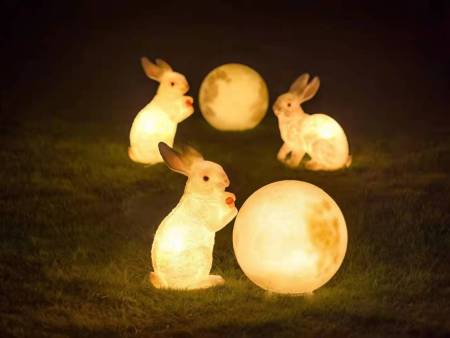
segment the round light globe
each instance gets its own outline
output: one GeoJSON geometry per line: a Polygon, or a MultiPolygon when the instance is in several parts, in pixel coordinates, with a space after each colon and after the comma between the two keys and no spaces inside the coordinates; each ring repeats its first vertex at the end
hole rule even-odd
{"type": "Polygon", "coordinates": [[[345,220],[339,207],[329,195],[316,186],[302,181],[288,180],[271,183],[261,188],[252,194],[245,202],[241,208],[236,219],[233,232],[233,244],[238,263],[249,279],[260,287],[273,292],[287,294],[299,294],[310,293],[323,285],[332,278],[339,268],[344,258],[347,246],[347,230],[345,220]]]}
{"type": "Polygon", "coordinates": [[[199,95],[199,103],[202,114],[209,124],[217,129],[227,131],[238,131],[251,129],[260,123],[267,111],[269,98],[268,97],[268,89],[262,77],[254,70],[246,65],[238,64],[225,64],[214,69],[206,76],[201,85],[199,95]]]}

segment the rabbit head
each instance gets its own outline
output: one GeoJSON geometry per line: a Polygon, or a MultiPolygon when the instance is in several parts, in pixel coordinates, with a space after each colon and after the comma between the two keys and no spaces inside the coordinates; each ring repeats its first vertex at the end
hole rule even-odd
{"type": "Polygon", "coordinates": [[[317,92],[319,88],[320,84],[319,76],[314,77],[308,84],[309,78],[309,74],[305,73],[297,78],[290,87],[288,92],[283,94],[278,97],[273,106],[273,110],[275,115],[279,118],[290,118],[303,113],[303,112],[300,106],[302,103],[312,98],[317,92]]]}
{"type": "Polygon", "coordinates": [[[189,85],[184,75],[180,73],[173,71],[172,67],[168,63],[161,59],[156,59],[155,63],[151,62],[147,57],[141,57],[141,63],[145,73],[149,78],[154,80],[160,83],[158,90],[158,93],[162,93],[170,95],[184,95],[189,89],[189,85]]]}
{"type": "Polygon", "coordinates": [[[218,164],[214,162],[205,160],[199,152],[190,147],[185,147],[182,155],[161,141],[158,145],[162,157],[169,168],[174,171],[182,174],[188,177],[185,192],[190,192],[202,195],[208,195],[225,190],[229,186],[230,182],[223,168],[218,164]]]}

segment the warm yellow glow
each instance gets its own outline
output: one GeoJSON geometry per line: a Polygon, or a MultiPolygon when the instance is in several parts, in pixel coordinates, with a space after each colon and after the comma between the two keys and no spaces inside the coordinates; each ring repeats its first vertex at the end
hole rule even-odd
{"type": "Polygon", "coordinates": [[[242,206],[236,219],[233,232],[233,244],[235,253],[240,266],[249,279],[262,288],[276,293],[297,294],[310,293],[323,285],[332,278],[339,268],[344,258],[347,245],[347,230],[345,220],[340,209],[331,197],[318,187],[308,183],[299,181],[288,180],[272,183],[261,188],[251,195],[242,206]]]}
{"type": "Polygon", "coordinates": [[[172,147],[174,140],[178,123],[190,116],[193,112],[193,101],[191,97],[183,95],[188,91],[189,87],[188,82],[182,74],[174,72],[170,66],[164,61],[157,59],[155,64],[144,57],[141,62],[147,76],[160,83],[157,93],[149,104],[140,111],[133,122],[130,133],[130,147],[128,152],[131,159],[136,162],[148,164],[154,164],[163,161],[158,150],[158,142],[164,142],[172,147]]]}
{"type": "Polygon", "coordinates": [[[172,170],[188,176],[184,193],[179,203],[162,222],[157,229],[153,242],[151,254],[154,271],[150,275],[151,282],[156,288],[195,289],[206,288],[225,283],[221,276],[209,274],[212,266],[212,255],[215,233],[224,227],[234,218],[237,213],[234,194],[224,190],[229,186],[228,178],[222,167],[216,163],[204,160],[200,154],[189,147],[183,154],[179,154],[165,144],[160,143],[159,148],[166,163],[172,170]]]}
{"type": "Polygon", "coordinates": [[[208,74],[201,84],[199,96],[199,102],[201,111],[206,120],[216,129],[234,131],[251,129],[258,125],[266,113],[268,105],[268,92],[267,87],[263,79],[256,71],[249,67],[241,64],[226,64],[216,68],[208,74]]]}
{"type": "Polygon", "coordinates": [[[330,118],[326,115],[319,114],[315,114],[315,119],[308,119],[315,122],[311,127],[311,129],[316,129],[314,133],[319,135],[320,138],[326,139],[330,139],[342,134],[342,129],[338,123],[334,120],[330,118]]]}
{"type": "Polygon", "coordinates": [[[306,168],[312,170],[335,170],[347,167],[351,164],[351,158],[347,138],[343,129],[334,119],[327,115],[323,114],[306,114],[301,107],[301,104],[314,96],[318,90],[320,85],[319,78],[315,77],[309,84],[309,74],[302,74],[291,86],[289,92],[285,93],[278,97],[273,107],[274,112],[278,119],[279,126],[281,137],[284,143],[278,153],[277,158],[282,162],[291,167],[295,167],[299,166],[304,155],[308,154],[311,158],[305,165],[306,168]]]}

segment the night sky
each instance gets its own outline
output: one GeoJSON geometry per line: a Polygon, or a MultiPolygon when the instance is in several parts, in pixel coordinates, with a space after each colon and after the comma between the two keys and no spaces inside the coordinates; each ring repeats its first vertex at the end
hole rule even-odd
{"type": "Polygon", "coordinates": [[[450,0],[420,1],[291,1],[209,0],[206,5],[185,1],[1,0],[2,62],[0,133],[0,318],[0,336],[167,337],[377,336],[450,337],[449,309],[450,177],[450,0]],[[231,224],[216,234],[213,271],[227,279],[225,287],[189,292],[169,292],[153,289],[148,282],[151,243],[158,225],[180,199],[187,178],[170,171],[163,163],[147,167],[128,160],[130,126],[137,113],[154,97],[158,84],[145,76],[139,58],[164,59],[188,79],[196,112],[178,127],[174,148],[190,144],[210,160],[222,165],[230,179],[229,191],[236,194],[238,209],[253,192],[272,181],[296,179],[317,185],[334,199],[346,217],[349,239],[346,258],[335,278],[312,297],[270,297],[246,278],[233,254],[231,224]],[[326,113],[340,123],[347,135],[353,160],[350,168],[329,173],[287,168],[275,157],[282,142],[272,104],[301,73],[321,76],[319,94],[301,106],[308,113],[326,113]],[[203,78],[213,69],[225,63],[243,63],[257,70],[268,84],[270,99],[269,111],[259,126],[246,132],[219,132],[206,123],[198,108],[198,91],[203,78]]]}
{"type": "Polygon", "coordinates": [[[329,112],[351,130],[376,128],[377,122],[391,120],[396,127],[412,124],[420,126],[426,121],[434,124],[449,120],[448,110],[450,42],[450,4],[446,1],[429,1],[377,2],[362,5],[357,2],[277,1],[266,4],[253,1],[209,1],[207,6],[173,1],[116,3],[97,1],[78,1],[71,4],[58,1],[11,1],[2,1],[4,21],[3,51],[2,114],[14,118],[25,115],[36,117],[51,116],[68,119],[123,121],[130,124],[135,114],[151,99],[157,85],[145,77],[139,63],[140,56],[164,58],[187,77],[191,84],[190,94],[196,99],[202,78],[213,68],[223,63],[236,62],[247,64],[259,71],[267,82],[272,102],[300,73],[307,72],[321,77],[321,88],[316,98],[305,107],[316,112],[329,112]]]}

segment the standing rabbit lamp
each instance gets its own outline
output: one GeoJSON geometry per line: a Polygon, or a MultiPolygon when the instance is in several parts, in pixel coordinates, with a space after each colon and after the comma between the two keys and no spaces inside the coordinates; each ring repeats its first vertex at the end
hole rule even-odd
{"type": "Polygon", "coordinates": [[[128,152],[129,158],[135,162],[152,165],[163,161],[158,149],[158,142],[164,142],[170,146],[173,145],[174,140],[178,123],[190,116],[193,112],[193,101],[192,97],[183,95],[189,90],[189,85],[185,77],[181,74],[174,71],[168,63],[160,59],[156,59],[156,63],[151,62],[147,58],[143,57],[141,63],[146,75],[151,79],[159,82],[157,93],[151,101],[138,113],[133,122],[130,132],[130,145],[128,152]]]}
{"type": "Polygon", "coordinates": [[[277,156],[278,160],[290,167],[298,167],[305,154],[309,155],[312,159],[305,163],[305,168],[311,170],[336,170],[350,166],[351,160],[347,138],[343,129],[334,119],[327,115],[323,114],[308,114],[304,112],[301,106],[302,103],[312,98],[318,91],[320,84],[319,77],[314,77],[309,83],[309,74],[303,74],[294,81],[287,93],[280,95],[273,106],[273,110],[278,119],[279,126],[281,137],[284,142],[277,156]]]}
{"type": "Polygon", "coordinates": [[[150,280],[154,287],[159,288],[182,289],[201,289],[223,284],[224,280],[220,275],[210,275],[215,233],[224,227],[236,216],[235,195],[224,190],[229,186],[229,180],[224,170],[219,164],[203,159],[202,155],[192,148],[186,148],[184,152],[180,154],[164,143],[160,142],[158,147],[162,157],[170,169],[188,177],[184,192],[178,204],[163,220],[156,231],[151,251],[151,258],[154,271],[150,273],[150,280]]]}

